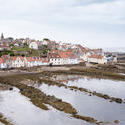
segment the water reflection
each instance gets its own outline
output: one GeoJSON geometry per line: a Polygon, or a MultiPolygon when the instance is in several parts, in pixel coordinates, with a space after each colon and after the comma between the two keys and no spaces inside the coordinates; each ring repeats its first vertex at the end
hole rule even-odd
{"type": "Polygon", "coordinates": [[[45,84],[43,84],[39,86],[39,89],[49,95],[53,95],[58,98],[60,98],[64,101],[71,103],[73,106],[74,107],[78,110],[80,115],[83,115],[93,117],[101,121],[109,121],[120,120],[120,125],[124,125],[125,123],[125,109],[124,111],[125,106],[124,104],[120,104],[108,102],[108,101],[98,97],[85,95],[84,93],[78,91],[74,91],[67,89],[66,89],[62,87],[60,88],[56,86],[49,86],[45,84]]]}
{"type": "Polygon", "coordinates": [[[76,81],[80,78],[83,78],[83,76],[77,75],[53,75],[52,80],[64,83],[68,83],[68,81],[76,81]]]}
{"type": "Polygon", "coordinates": [[[116,97],[125,99],[125,93],[124,95],[125,89],[125,82],[123,81],[114,81],[116,80],[112,81],[114,80],[101,79],[93,78],[84,76],[74,75],[57,75],[56,79],[54,79],[60,82],[64,83],[70,86],[74,86],[81,87],[88,89],[92,91],[96,91],[100,93],[108,94],[108,95],[116,97]],[[62,82],[65,81],[67,82],[62,82]]]}
{"type": "Polygon", "coordinates": [[[51,110],[47,111],[43,110],[33,105],[28,98],[25,97],[20,94],[18,89],[14,89],[13,91],[0,91],[0,95],[2,98],[2,100],[0,102],[0,113],[1,113],[16,125],[51,125],[49,124],[56,125],[77,125],[81,125],[85,123],[86,125],[90,125],[89,124],[80,120],[74,119],[69,116],[69,115],[62,112],[56,110],[51,107],[48,108],[51,110]]]}
{"type": "Polygon", "coordinates": [[[4,125],[4,124],[0,122],[0,125],[4,125]]]}

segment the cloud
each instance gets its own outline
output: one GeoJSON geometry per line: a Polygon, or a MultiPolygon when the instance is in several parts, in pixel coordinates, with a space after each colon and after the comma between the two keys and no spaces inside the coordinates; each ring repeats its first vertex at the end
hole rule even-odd
{"type": "Polygon", "coordinates": [[[26,0],[28,1],[20,0],[12,0],[4,1],[0,0],[0,4],[2,5],[0,8],[1,19],[20,19],[18,20],[23,19],[27,20],[36,21],[53,20],[61,22],[65,21],[69,22],[68,21],[72,20],[72,22],[88,21],[91,22],[96,21],[94,22],[110,23],[110,24],[114,23],[118,24],[117,23],[121,24],[125,23],[124,17],[125,18],[124,14],[125,10],[124,5],[125,5],[125,1],[121,0],[88,0],[84,1],[78,0],[53,0],[48,0],[44,1],[38,0],[26,0]]]}
{"type": "Polygon", "coordinates": [[[125,5],[125,1],[119,0],[120,1],[108,2],[107,4],[107,2],[99,4],[98,5],[96,1],[96,3],[85,6],[66,7],[61,10],[55,14],[56,18],[67,21],[71,20],[76,22],[80,22],[84,21],[93,22],[105,23],[112,24],[123,24],[125,23],[124,16],[125,18],[124,14],[125,10],[124,5],[125,5]]]}
{"type": "Polygon", "coordinates": [[[85,0],[87,1],[76,0],[76,5],[81,6],[94,4],[107,3],[117,1],[115,0],[85,0]]]}
{"type": "Polygon", "coordinates": [[[78,43],[78,41],[87,41],[86,45],[93,46],[107,46],[112,45],[116,46],[118,45],[117,41],[122,41],[119,43],[124,44],[123,42],[125,39],[124,35],[125,29],[125,7],[124,9],[125,1],[123,0],[24,0],[5,0],[7,1],[0,0],[0,28],[0,32],[4,32],[9,35],[9,34],[14,36],[17,37],[25,37],[27,36],[39,38],[44,37],[48,37],[57,40],[70,41],[74,43],[78,43]],[[98,44],[101,42],[102,40],[102,44],[98,44]],[[110,45],[109,43],[110,40],[110,45]]]}

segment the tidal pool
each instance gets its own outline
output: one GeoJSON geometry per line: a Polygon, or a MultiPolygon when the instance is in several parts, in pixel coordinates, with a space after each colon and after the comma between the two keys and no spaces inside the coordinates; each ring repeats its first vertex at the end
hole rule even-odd
{"type": "Polygon", "coordinates": [[[65,76],[67,75],[61,75],[56,77],[57,81],[62,81],[60,82],[67,84],[65,85],[74,86],[85,88],[88,89],[92,91],[96,91],[100,93],[107,94],[110,96],[113,96],[119,98],[125,99],[125,82],[123,81],[112,80],[104,79],[100,79],[92,78],[88,77],[80,76],[75,75],[73,80],[73,76],[72,74],[72,78],[71,75],[65,76]]]}
{"type": "Polygon", "coordinates": [[[113,120],[118,120],[120,121],[120,125],[124,125],[125,123],[125,104],[118,104],[114,102],[110,102],[104,99],[94,96],[90,96],[82,92],[78,91],[74,91],[67,89],[63,88],[65,87],[60,87],[60,88],[56,86],[49,86],[46,84],[42,84],[38,86],[37,86],[40,90],[44,92],[48,95],[53,95],[58,98],[62,99],[62,100],[67,102],[71,104],[74,108],[76,108],[80,115],[92,117],[100,121],[111,122],[115,121],[113,120]]]}
{"type": "Polygon", "coordinates": [[[4,124],[0,122],[0,125],[4,125],[4,124]]]}
{"type": "MultiPolygon", "coordinates": [[[[48,106],[50,110],[46,111],[39,108],[33,105],[28,98],[25,97],[20,94],[18,89],[14,88],[14,90],[12,91],[0,91],[0,113],[15,125],[81,125],[86,124],[84,125],[89,125],[89,124],[81,120],[75,119],[70,117],[70,115],[63,112],[58,111],[47,105],[48,106]]],[[[1,122],[0,125],[2,125],[1,122]]]]}

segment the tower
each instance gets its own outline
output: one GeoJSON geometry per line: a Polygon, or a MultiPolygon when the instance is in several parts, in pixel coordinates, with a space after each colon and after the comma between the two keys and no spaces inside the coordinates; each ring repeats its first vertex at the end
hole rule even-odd
{"type": "Polygon", "coordinates": [[[5,39],[4,38],[3,32],[1,35],[1,40],[5,39]]]}

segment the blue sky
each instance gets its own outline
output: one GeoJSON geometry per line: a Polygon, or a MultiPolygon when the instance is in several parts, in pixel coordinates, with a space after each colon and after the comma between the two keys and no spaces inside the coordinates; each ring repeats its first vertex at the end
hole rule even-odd
{"type": "Polygon", "coordinates": [[[49,38],[53,40],[60,41],[75,43],[79,43],[86,46],[91,47],[125,47],[125,0],[4,0],[0,0],[0,32],[4,33],[6,37],[11,36],[15,38],[26,37],[34,38],[38,39],[49,38]]]}

